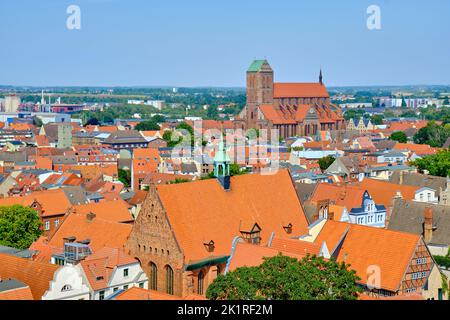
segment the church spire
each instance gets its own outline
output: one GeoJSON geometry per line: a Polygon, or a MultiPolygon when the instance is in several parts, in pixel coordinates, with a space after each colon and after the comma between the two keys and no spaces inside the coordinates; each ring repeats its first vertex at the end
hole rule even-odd
{"type": "Polygon", "coordinates": [[[323,79],[322,70],[320,67],[319,82],[322,86],[323,84],[323,79]]]}
{"type": "Polygon", "coordinates": [[[223,137],[221,137],[218,150],[214,158],[214,175],[225,190],[230,190],[230,165],[231,161],[226,151],[223,140],[223,137]]]}

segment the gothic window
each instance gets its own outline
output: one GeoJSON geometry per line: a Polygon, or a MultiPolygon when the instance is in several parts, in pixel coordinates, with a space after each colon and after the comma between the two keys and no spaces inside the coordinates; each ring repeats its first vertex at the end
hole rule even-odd
{"type": "Polygon", "coordinates": [[[203,271],[199,271],[201,272],[198,275],[198,290],[197,292],[199,295],[203,295],[204,287],[204,275],[203,271]]]}
{"type": "Polygon", "coordinates": [[[157,290],[157,265],[152,262],[150,262],[150,284],[150,289],[153,290],[157,290]]]}
{"type": "Polygon", "coordinates": [[[174,279],[173,270],[168,264],[166,267],[166,293],[172,295],[173,295],[173,291],[174,279]]]}

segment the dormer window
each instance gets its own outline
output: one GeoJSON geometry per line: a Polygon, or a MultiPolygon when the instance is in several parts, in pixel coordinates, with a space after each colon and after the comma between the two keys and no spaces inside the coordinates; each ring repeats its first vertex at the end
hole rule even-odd
{"type": "Polygon", "coordinates": [[[240,232],[243,239],[247,242],[253,244],[260,244],[261,240],[261,235],[260,237],[261,229],[257,223],[249,224],[241,223],[240,232]]]}
{"type": "Polygon", "coordinates": [[[207,251],[209,252],[213,252],[215,247],[215,244],[213,240],[212,240],[208,242],[203,243],[205,244],[204,245],[207,251]]]}
{"type": "Polygon", "coordinates": [[[283,226],[283,228],[287,234],[291,234],[292,233],[292,229],[293,225],[290,223],[288,224],[283,226]]]}

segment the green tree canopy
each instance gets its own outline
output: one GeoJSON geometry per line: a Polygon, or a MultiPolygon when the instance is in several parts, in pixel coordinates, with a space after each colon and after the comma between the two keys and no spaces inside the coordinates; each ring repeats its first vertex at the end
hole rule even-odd
{"type": "Polygon", "coordinates": [[[383,123],[383,116],[381,115],[374,115],[371,117],[371,121],[373,125],[382,125],[383,123]]]}
{"type": "Polygon", "coordinates": [[[242,267],[223,275],[219,275],[208,288],[206,293],[207,299],[218,300],[258,300],[262,299],[279,300],[355,300],[361,291],[357,283],[359,279],[354,270],[348,270],[348,265],[331,260],[326,260],[321,257],[307,256],[301,260],[281,255],[275,257],[264,258],[264,262],[258,267],[242,267]]]}
{"type": "Polygon", "coordinates": [[[123,183],[125,187],[130,187],[131,185],[131,170],[118,169],[118,180],[123,183]]]}
{"type": "Polygon", "coordinates": [[[398,132],[393,132],[389,138],[391,140],[396,141],[402,143],[406,143],[407,141],[407,137],[405,133],[401,131],[396,131],[398,132]]]}
{"type": "Polygon", "coordinates": [[[0,207],[0,245],[8,246],[20,249],[27,249],[41,234],[41,221],[36,211],[30,208],[19,205],[15,205],[7,207],[0,207]]]}
{"type": "Polygon", "coordinates": [[[160,128],[158,124],[152,120],[146,120],[148,121],[143,121],[139,123],[135,126],[135,130],[142,131],[147,131],[160,130],[160,128]]]}
{"type": "Polygon", "coordinates": [[[209,106],[207,110],[207,117],[210,119],[215,120],[219,118],[219,113],[217,109],[217,107],[213,106],[209,106]]]}
{"type": "Polygon", "coordinates": [[[93,117],[89,119],[88,119],[85,125],[92,125],[97,126],[95,125],[100,125],[100,121],[97,118],[93,117]]]}
{"type": "Polygon", "coordinates": [[[420,144],[427,144],[433,147],[442,147],[447,140],[450,136],[450,125],[444,125],[442,126],[433,121],[432,121],[427,124],[427,126],[420,129],[414,136],[414,142],[420,144]]]}
{"type": "Polygon", "coordinates": [[[331,165],[335,160],[335,158],[331,156],[327,156],[320,159],[319,159],[318,163],[322,171],[324,171],[330,167],[328,166],[332,166],[331,165]]]}
{"type": "Polygon", "coordinates": [[[445,177],[450,176],[450,150],[441,150],[436,154],[424,157],[420,159],[414,160],[411,164],[417,167],[421,172],[428,171],[430,175],[437,176],[445,177]]]}

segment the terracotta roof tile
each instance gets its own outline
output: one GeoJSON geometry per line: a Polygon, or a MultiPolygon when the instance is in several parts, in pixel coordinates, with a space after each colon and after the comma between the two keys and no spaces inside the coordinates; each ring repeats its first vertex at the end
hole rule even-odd
{"type": "Polygon", "coordinates": [[[381,280],[381,288],[393,291],[397,291],[415,250],[420,240],[420,236],[401,232],[346,223],[328,220],[323,227],[314,243],[320,244],[325,241],[331,254],[337,243],[337,239],[342,238],[343,242],[338,252],[337,261],[350,264],[350,269],[355,270],[362,283],[366,284],[368,275],[368,267],[373,266],[379,266],[382,275],[381,280]]]}
{"type": "Polygon", "coordinates": [[[319,83],[274,83],[274,89],[273,87],[274,94],[274,98],[291,98],[289,97],[298,98],[329,98],[329,95],[325,86],[324,86],[319,83]]]}
{"type": "Polygon", "coordinates": [[[97,218],[114,222],[129,222],[133,221],[131,214],[128,209],[126,202],[121,199],[114,201],[104,201],[97,203],[90,203],[81,205],[77,205],[73,207],[78,215],[79,214],[85,215],[89,213],[94,213],[97,218]]]}
{"type": "Polygon", "coordinates": [[[26,284],[30,287],[34,300],[40,300],[44,294],[49,288],[49,282],[53,280],[54,273],[60,267],[56,265],[34,261],[5,254],[0,254],[0,278],[11,278],[16,279],[26,284]]]}
{"type": "Polygon", "coordinates": [[[29,206],[36,200],[41,204],[43,209],[42,216],[45,217],[55,215],[60,215],[65,213],[71,206],[71,204],[64,192],[60,189],[54,189],[56,190],[37,191],[25,196],[19,197],[11,197],[0,199],[0,206],[10,206],[16,204],[25,206],[29,206]]]}
{"type": "Polygon", "coordinates": [[[282,224],[293,224],[292,233],[301,235],[307,231],[307,221],[288,171],[281,169],[278,173],[271,175],[250,174],[231,178],[231,187],[230,191],[225,191],[216,179],[206,180],[182,184],[156,186],[161,200],[187,261],[193,261],[202,259],[212,255],[219,256],[230,254],[232,241],[235,236],[241,236],[239,228],[242,221],[252,220],[261,227],[262,243],[267,243],[272,232],[279,235],[286,234],[282,224]],[[208,253],[203,244],[212,240],[216,243],[214,253],[208,253]],[[201,234],[197,230],[202,230],[201,234]]]}
{"type": "Polygon", "coordinates": [[[31,291],[29,287],[27,286],[25,287],[0,292],[0,300],[33,300],[33,296],[31,291]]]}

